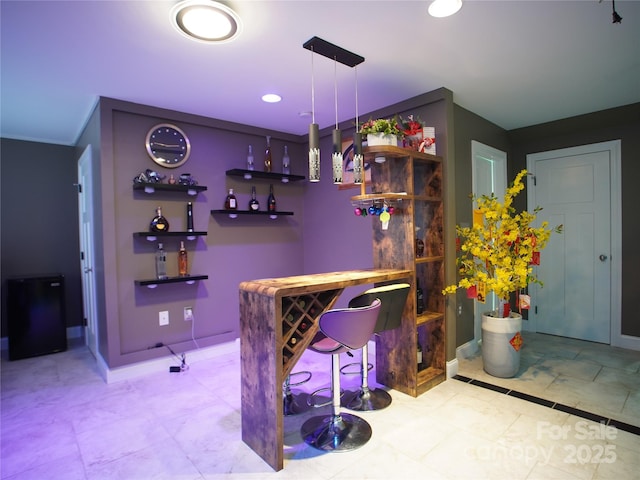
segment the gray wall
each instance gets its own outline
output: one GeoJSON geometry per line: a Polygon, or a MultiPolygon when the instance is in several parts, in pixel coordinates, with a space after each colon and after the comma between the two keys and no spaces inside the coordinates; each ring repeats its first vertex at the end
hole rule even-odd
{"type": "MultiPolygon", "coordinates": [[[[640,216],[637,209],[637,186],[640,182],[640,103],[525,128],[508,132],[511,146],[510,165],[510,174],[526,167],[526,154],[606,141],[621,139],[622,215],[622,335],[640,336],[640,320],[637,314],[637,296],[638,280],[637,273],[640,268],[640,251],[637,246],[640,235],[640,216]]],[[[526,200],[526,193],[521,194],[526,200]]]]}
{"type": "Polygon", "coordinates": [[[78,230],[77,191],[73,184],[77,182],[77,170],[75,153],[73,147],[7,139],[2,138],[0,146],[1,170],[1,250],[2,306],[2,337],[7,335],[6,290],[6,278],[60,274],[65,275],[65,293],[66,323],[68,327],[82,325],[82,301],[79,268],[79,243],[78,230]]]}
{"type": "MultiPolygon", "coordinates": [[[[505,130],[469,111],[459,106],[454,105],[455,157],[456,166],[455,185],[455,215],[457,224],[465,223],[470,225],[472,221],[472,206],[468,197],[472,192],[472,162],[471,141],[475,140],[508,153],[509,147],[507,135],[505,130]]],[[[474,301],[466,298],[466,293],[462,290],[458,290],[455,298],[458,306],[462,306],[462,312],[456,309],[456,346],[462,345],[474,338],[474,301]]],[[[512,179],[510,162],[508,160],[508,177],[512,179]]]]}
{"type": "MultiPolygon", "coordinates": [[[[101,237],[104,257],[101,275],[104,284],[105,300],[100,322],[105,326],[108,345],[101,345],[101,354],[112,368],[168,354],[166,349],[149,349],[158,342],[170,345],[176,352],[195,349],[192,333],[200,347],[232,340],[239,335],[238,286],[242,280],[300,274],[303,270],[304,181],[274,185],[279,210],[293,211],[296,215],[272,220],[265,216],[230,218],[210,215],[210,210],[222,208],[228,189],[233,187],[241,209],[247,209],[251,185],[256,185],[259,200],[265,208],[269,182],[255,180],[250,182],[224,175],[227,169],[245,167],[247,147],[252,143],[258,162],[266,144],[265,135],[270,134],[274,155],[274,171],[280,171],[283,146],[288,145],[292,163],[292,173],[306,174],[302,160],[307,155],[299,137],[110,99],[101,99],[99,108],[101,140],[101,237]],[[209,279],[192,285],[182,284],[161,285],[154,289],[134,285],[134,280],[154,278],[154,252],[158,244],[134,237],[132,233],[145,231],[159,204],[174,231],[185,230],[186,205],[189,200],[194,203],[194,229],[208,232],[207,236],[187,243],[191,274],[209,274],[209,279]],[[145,151],[144,142],[148,130],[158,123],[173,122],[188,134],[191,142],[191,156],[187,164],[177,169],[164,169],[153,163],[145,151]],[[151,195],[132,191],[132,178],[149,167],[164,175],[187,172],[208,189],[194,197],[172,192],[151,195]],[[194,308],[195,324],[183,321],[183,309],[186,305],[194,308]],[[168,326],[159,326],[158,311],[169,310],[170,322],[168,326]]],[[[177,251],[180,239],[168,239],[163,242],[168,255],[169,275],[176,274],[177,251]]]]}
{"type": "MultiPolygon", "coordinates": [[[[67,278],[67,325],[81,325],[82,317],[78,254],[76,178],[76,160],[86,145],[92,144],[94,165],[100,173],[95,186],[96,204],[107,208],[97,211],[96,239],[105,256],[97,258],[100,318],[101,353],[112,368],[166,354],[147,347],[159,341],[192,349],[190,325],[181,320],[183,306],[194,306],[196,317],[195,335],[202,347],[238,336],[237,284],[244,279],[371,267],[371,218],[354,217],[349,197],[359,193],[359,189],[340,189],[331,183],[326,157],[320,184],[275,185],[279,208],[294,211],[296,215],[275,221],[235,221],[210,216],[209,210],[221,208],[228,187],[235,187],[242,207],[247,202],[251,183],[225,177],[224,170],[243,167],[247,144],[252,143],[258,159],[267,134],[273,134],[275,170],[280,168],[282,145],[289,144],[294,172],[306,176],[306,139],[215,120],[103,98],[78,142],[77,148],[2,139],[2,280],[9,276],[62,272],[67,278]],[[152,254],[155,246],[132,237],[134,231],[144,231],[156,205],[160,203],[175,228],[182,224],[187,198],[168,194],[152,197],[132,193],[131,178],[146,168],[155,168],[143,148],[144,135],[151,126],[164,121],[172,121],[188,132],[195,147],[192,159],[181,171],[190,171],[208,190],[195,198],[196,228],[210,232],[189,249],[192,273],[208,273],[211,279],[193,286],[167,286],[152,290],[134,286],[134,279],[153,275],[152,254]],[[170,310],[170,327],[158,326],[158,310],[170,310]],[[16,180],[35,173],[28,190],[16,180]]],[[[454,172],[448,201],[458,223],[470,221],[471,160],[470,141],[474,139],[509,153],[509,177],[525,166],[527,153],[622,138],[623,210],[623,334],[640,336],[640,324],[634,317],[635,272],[640,265],[640,255],[635,245],[640,229],[635,209],[634,186],[640,178],[640,104],[508,132],[456,105],[448,119],[447,92],[432,92],[370,114],[375,117],[414,113],[436,128],[438,153],[444,157],[446,172],[454,172]],[[455,136],[447,134],[449,122],[455,125],[455,136]]],[[[463,304],[463,315],[453,320],[449,309],[448,335],[455,335],[447,349],[448,360],[453,350],[473,337],[472,305],[465,298],[454,299],[463,304]]],[[[255,181],[260,199],[264,204],[268,184],[255,181]]],[[[323,131],[322,151],[330,151],[330,129],[323,131]]],[[[345,139],[352,134],[351,124],[340,125],[345,139]]],[[[348,290],[338,303],[342,306],[355,291],[348,290]]],[[[2,329],[5,336],[7,318],[3,301],[2,329]]]]}

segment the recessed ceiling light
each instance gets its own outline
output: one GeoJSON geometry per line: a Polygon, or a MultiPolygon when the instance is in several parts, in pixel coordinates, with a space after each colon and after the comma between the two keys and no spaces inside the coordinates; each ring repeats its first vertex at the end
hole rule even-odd
{"type": "Polygon", "coordinates": [[[428,6],[428,12],[431,16],[438,17],[446,17],[455,14],[461,8],[462,4],[462,0],[435,0],[428,6]]]}
{"type": "Polygon", "coordinates": [[[212,0],[184,0],[173,7],[171,11],[172,22],[179,32],[191,39],[208,43],[224,43],[234,40],[241,33],[242,25],[240,18],[234,11],[225,5],[212,0]]]}
{"type": "Polygon", "coordinates": [[[262,100],[265,102],[270,103],[276,103],[281,101],[282,100],[281,96],[271,93],[270,94],[266,94],[262,96],[262,100]]]}

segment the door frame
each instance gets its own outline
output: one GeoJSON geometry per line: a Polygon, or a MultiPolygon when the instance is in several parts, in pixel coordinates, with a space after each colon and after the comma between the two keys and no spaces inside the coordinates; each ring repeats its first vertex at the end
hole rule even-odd
{"type": "MultiPolygon", "coordinates": [[[[481,156],[491,160],[500,166],[499,169],[500,180],[503,184],[498,187],[494,193],[499,200],[503,201],[505,192],[508,185],[508,175],[507,170],[508,158],[507,153],[478,141],[472,140],[471,145],[472,181],[472,194],[478,196],[477,157],[481,156]]],[[[477,345],[481,344],[482,338],[482,316],[487,310],[486,303],[481,303],[474,299],[474,343],[477,345]]],[[[495,294],[489,294],[486,300],[491,298],[495,307],[495,294]]],[[[471,204],[472,212],[476,204],[471,204]]]]}
{"type": "Polygon", "coordinates": [[[93,177],[92,148],[89,144],[82,153],[77,163],[77,169],[79,194],[84,200],[84,205],[88,208],[83,212],[83,200],[79,200],[78,207],[80,251],[80,271],[83,305],[83,315],[85,319],[85,343],[93,355],[97,358],[99,341],[98,337],[97,318],[95,258],[94,217],[93,199],[88,196],[92,191],[91,185],[86,183],[87,178],[91,182],[93,177]],[[89,214],[90,227],[85,233],[83,215],[85,213],[89,214]],[[82,176],[83,172],[87,175],[84,182],[82,176]],[[87,274],[92,278],[88,283],[87,274]]]}
{"type": "MultiPolygon", "coordinates": [[[[621,140],[609,141],[552,150],[527,155],[527,171],[535,175],[535,162],[544,159],[569,155],[579,155],[596,152],[608,151],[610,159],[610,224],[611,256],[610,260],[611,272],[610,307],[610,344],[613,346],[640,350],[640,338],[622,335],[621,328],[622,249],[621,174],[621,140]]],[[[532,176],[528,176],[527,193],[527,203],[529,211],[533,213],[534,197],[534,188],[532,176]]],[[[528,322],[528,330],[537,331],[536,321],[533,319],[528,322]]],[[[533,298],[532,304],[536,302],[533,298]]]]}

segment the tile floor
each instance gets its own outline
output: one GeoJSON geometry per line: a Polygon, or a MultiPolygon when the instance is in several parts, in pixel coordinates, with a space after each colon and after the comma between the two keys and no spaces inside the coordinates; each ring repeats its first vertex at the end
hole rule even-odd
{"type": "MultiPolygon", "coordinates": [[[[327,408],[285,419],[285,469],[276,473],[241,441],[239,358],[238,351],[191,363],[188,371],[179,373],[159,372],[106,385],[98,374],[94,360],[85,347],[76,343],[67,352],[11,362],[1,360],[1,479],[143,479],[386,479],[633,479],[640,470],[640,436],[560,411],[451,378],[416,399],[392,390],[393,404],[384,410],[359,414],[371,423],[374,437],[364,446],[352,452],[325,454],[304,445],[298,432],[303,420],[327,408]]],[[[523,368],[515,380],[518,390],[614,416],[631,424],[640,425],[640,353],[528,333],[523,353],[523,368]]],[[[307,351],[295,370],[313,370],[312,381],[298,388],[308,392],[328,382],[330,357],[307,351]]],[[[461,361],[459,374],[497,383],[508,382],[484,376],[476,357],[461,361]]],[[[357,376],[343,376],[343,387],[356,386],[357,376]]],[[[343,362],[354,361],[344,355],[343,362]]]]}

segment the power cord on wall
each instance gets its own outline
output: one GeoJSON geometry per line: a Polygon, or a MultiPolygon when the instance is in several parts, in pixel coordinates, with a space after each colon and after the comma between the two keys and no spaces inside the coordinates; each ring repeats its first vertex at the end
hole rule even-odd
{"type": "Polygon", "coordinates": [[[195,326],[195,313],[194,315],[192,310],[191,319],[191,337],[194,344],[199,351],[200,348],[195,338],[195,332],[194,334],[195,326]]]}
{"type": "Polygon", "coordinates": [[[158,342],[153,346],[147,348],[149,349],[160,348],[164,346],[180,361],[180,366],[170,366],[169,371],[172,372],[183,372],[189,369],[189,365],[186,362],[186,355],[187,354],[183,353],[179,356],[175,353],[173,349],[168,345],[163,344],[162,342],[158,342]]]}

